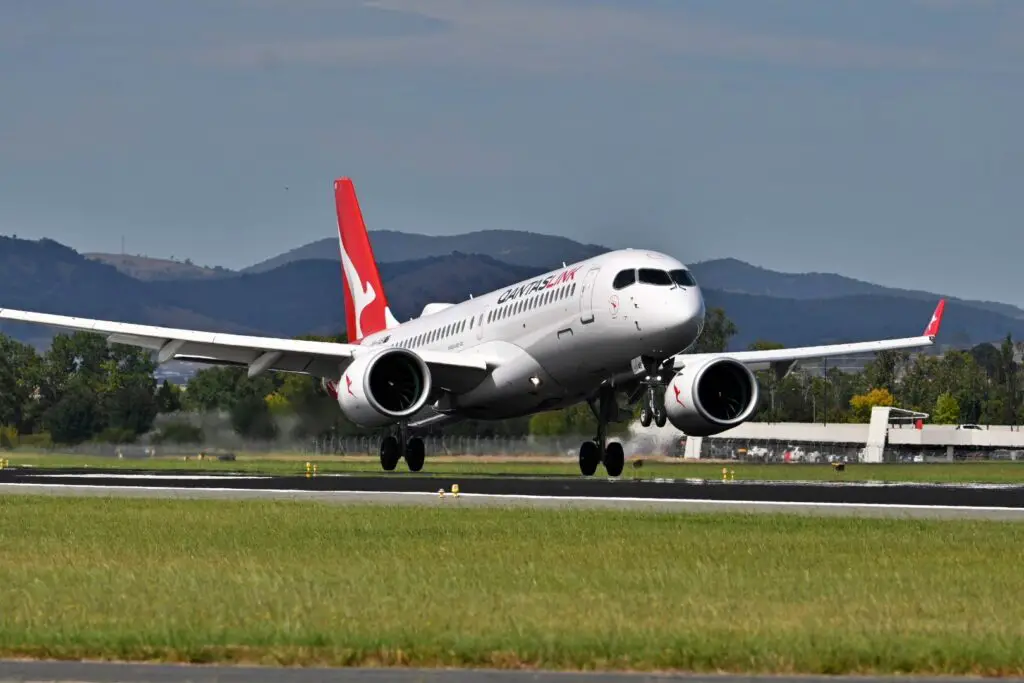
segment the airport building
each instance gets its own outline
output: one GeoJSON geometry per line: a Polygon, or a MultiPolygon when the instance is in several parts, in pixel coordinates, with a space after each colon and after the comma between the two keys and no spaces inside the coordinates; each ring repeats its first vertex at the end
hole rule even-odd
{"type": "Polygon", "coordinates": [[[853,461],[872,463],[909,461],[1007,458],[1024,460],[1024,427],[1013,425],[943,425],[927,424],[928,415],[890,407],[874,407],[868,424],[826,423],[779,423],[749,422],[712,437],[686,437],[682,444],[681,456],[688,459],[707,458],[804,462],[853,461]]]}

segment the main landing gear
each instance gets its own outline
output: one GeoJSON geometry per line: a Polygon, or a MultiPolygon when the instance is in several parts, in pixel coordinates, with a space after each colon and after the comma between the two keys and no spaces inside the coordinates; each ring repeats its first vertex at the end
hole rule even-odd
{"type": "Polygon", "coordinates": [[[579,464],[581,472],[584,476],[591,476],[595,474],[599,463],[603,463],[608,475],[612,477],[620,476],[624,467],[624,451],[622,445],[614,441],[606,444],[606,437],[607,425],[609,421],[617,421],[619,408],[613,388],[609,386],[601,387],[596,404],[592,399],[589,404],[597,419],[598,425],[598,432],[595,440],[585,442],[581,445],[579,453],[579,464]]]}
{"type": "Polygon", "coordinates": [[[382,468],[386,471],[393,471],[401,458],[405,459],[410,471],[417,472],[422,470],[425,459],[425,445],[423,439],[418,437],[407,438],[405,425],[400,425],[399,430],[399,436],[387,435],[381,441],[379,449],[379,455],[382,468]]]}

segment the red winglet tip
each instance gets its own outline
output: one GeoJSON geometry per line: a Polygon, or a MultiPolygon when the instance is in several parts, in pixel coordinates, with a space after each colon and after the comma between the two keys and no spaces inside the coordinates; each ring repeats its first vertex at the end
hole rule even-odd
{"type": "Polygon", "coordinates": [[[946,300],[941,298],[924,332],[924,336],[933,338],[937,336],[940,329],[945,307],[946,300]]]}

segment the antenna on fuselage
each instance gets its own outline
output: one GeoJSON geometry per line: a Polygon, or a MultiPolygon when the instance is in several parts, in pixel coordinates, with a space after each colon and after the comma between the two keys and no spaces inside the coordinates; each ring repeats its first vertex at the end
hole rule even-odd
{"type": "Polygon", "coordinates": [[[563,261],[562,264],[564,269],[566,266],[567,268],[566,264],[567,263],[563,261]]]}

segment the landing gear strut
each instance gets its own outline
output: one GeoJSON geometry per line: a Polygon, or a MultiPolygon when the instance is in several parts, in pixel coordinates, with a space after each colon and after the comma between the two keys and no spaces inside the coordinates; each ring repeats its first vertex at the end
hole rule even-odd
{"type": "Polygon", "coordinates": [[[619,407],[616,401],[614,389],[609,386],[605,386],[600,389],[597,402],[589,401],[598,423],[597,435],[594,441],[586,441],[581,445],[579,453],[579,464],[581,472],[584,476],[592,476],[595,472],[599,463],[603,463],[608,475],[612,477],[617,477],[621,475],[624,465],[624,451],[622,445],[617,442],[606,443],[607,423],[617,418],[619,407]]]}
{"type": "Polygon", "coordinates": [[[399,436],[387,435],[380,442],[380,461],[383,471],[393,471],[401,458],[405,459],[410,471],[417,472],[422,470],[425,459],[425,445],[421,437],[407,438],[407,427],[402,423],[399,427],[399,436]]]}

